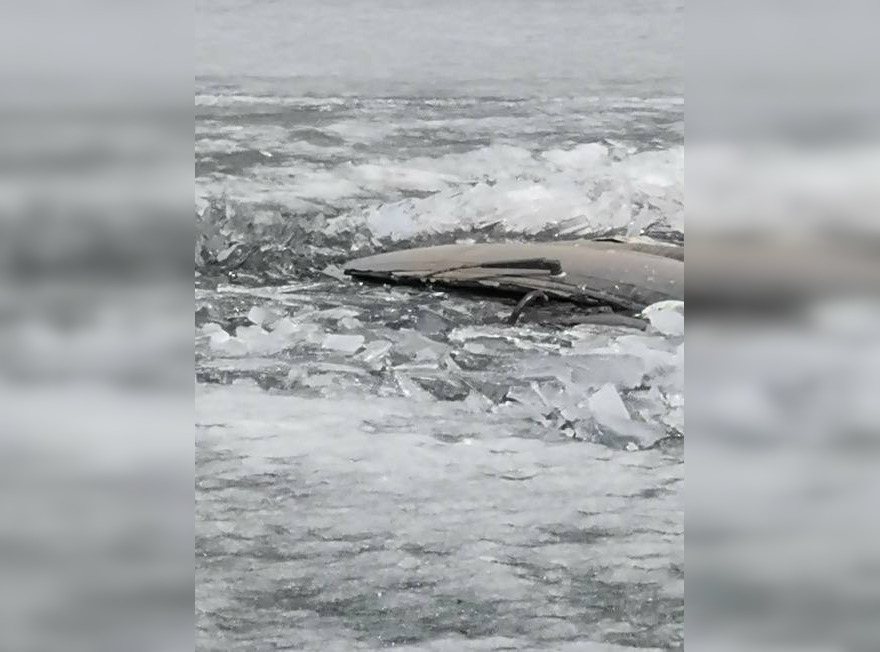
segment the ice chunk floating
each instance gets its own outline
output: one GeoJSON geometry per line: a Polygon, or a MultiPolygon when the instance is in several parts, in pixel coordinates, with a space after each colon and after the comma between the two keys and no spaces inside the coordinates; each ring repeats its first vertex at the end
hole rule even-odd
{"type": "Polygon", "coordinates": [[[680,246],[643,238],[606,238],[602,239],[544,243],[456,244],[404,250],[376,255],[351,261],[344,268],[345,273],[355,278],[410,285],[450,287],[480,291],[500,292],[525,297],[539,295],[544,299],[553,299],[606,310],[622,317],[635,315],[652,304],[667,301],[682,301],[684,297],[684,248],[680,246]]]}

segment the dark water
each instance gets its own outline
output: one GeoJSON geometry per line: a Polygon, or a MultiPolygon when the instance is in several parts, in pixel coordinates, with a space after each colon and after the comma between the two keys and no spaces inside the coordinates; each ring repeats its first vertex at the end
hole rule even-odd
{"type": "Polygon", "coordinates": [[[339,278],[337,264],[354,255],[415,242],[570,237],[599,232],[637,233],[646,228],[674,233],[683,229],[683,106],[676,54],[682,19],[676,3],[599,2],[473,3],[289,3],[236,1],[200,5],[196,107],[197,312],[197,612],[199,649],[410,650],[594,650],[683,646],[683,341],[680,336],[593,327],[557,328],[534,318],[515,328],[504,326],[512,301],[360,286],[339,278]]]}

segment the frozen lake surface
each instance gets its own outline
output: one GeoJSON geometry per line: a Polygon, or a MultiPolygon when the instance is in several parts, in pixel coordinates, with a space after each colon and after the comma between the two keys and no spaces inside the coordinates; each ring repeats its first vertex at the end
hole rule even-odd
{"type": "Polygon", "coordinates": [[[498,323],[512,302],[466,298],[375,287],[332,293],[333,281],[269,289],[220,288],[199,294],[197,418],[197,523],[199,646],[205,649],[327,649],[583,649],[584,640],[663,649],[681,645],[683,624],[683,344],[680,337],[585,326],[557,330],[535,323],[511,328],[498,323]],[[235,327],[221,315],[251,315],[235,327]]]}
{"type": "Polygon", "coordinates": [[[247,3],[235,0],[199,7],[196,99],[196,402],[197,416],[196,487],[197,648],[201,650],[571,650],[678,649],[683,647],[683,335],[592,326],[560,327],[545,309],[533,311],[516,328],[505,325],[515,300],[359,285],[340,276],[339,265],[350,258],[394,247],[461,240],[552,239],[647,230],[672,239],[683,239],[683,105],[677,51],[683,21],[677,3],[526,3],[452,2],[443,13],[409,3],[247,3]]]}

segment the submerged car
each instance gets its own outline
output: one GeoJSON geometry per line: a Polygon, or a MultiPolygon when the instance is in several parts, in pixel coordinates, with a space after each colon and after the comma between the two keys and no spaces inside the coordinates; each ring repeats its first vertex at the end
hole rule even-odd
{"type": "Polygon", "coordinates": [[[390,283],[454,288],[478,292],[502,293],[520,297],[521,301],[511,318],[514,323],[521,311],[535,299],[565,301],[583,306],[583,321],[614,323],[626,323],[649,305],[664,301],[684,299],[684,246],[648,239],[603,238],[599,239],[540,243],[497,243],[444,245],[395,251],[352,260],[344,266],[344,272],[353,278],[390,283]]]}

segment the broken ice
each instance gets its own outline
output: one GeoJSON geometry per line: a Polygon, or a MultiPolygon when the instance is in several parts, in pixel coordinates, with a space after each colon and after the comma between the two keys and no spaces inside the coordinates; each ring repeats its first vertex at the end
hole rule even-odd
{"type": "Polygon", "coordinates": [[[672,337],[679,337],[684,335],[684,302],[670,300],[655,303],[645,308],[642,314],[650,323],[654,330],[664,335],[672,337]]]}
{"type": "Polygon", "coordinates": [[[614,385],[608,383],[590,397],[588,401],[588,406],[595,419],[600,423],[604,425],[613,425],[620,422],[629,421],[631,417],[617,390],[614,385]]]}
{"type": "Polygon", "coordinates": [[[327,334],[322,343],[322,348],[326,350],[330,350],[343,353],[350,354],[356,353],[364,344],[365,338],[361,335],[327,334]]]}

